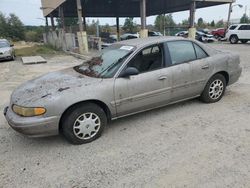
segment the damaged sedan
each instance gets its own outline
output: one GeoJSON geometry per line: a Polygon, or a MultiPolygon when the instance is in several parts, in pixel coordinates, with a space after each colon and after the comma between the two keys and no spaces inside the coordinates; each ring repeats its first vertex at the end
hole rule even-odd
{"type": "Polygon", "coordinates": [[[239,56],[228,52],[217,51],[197,41],[175,37],[153,37],[144,39],[135,39],[119,42],[108,47],[98,56],[93,58],[86,63],[78,66],[47,74],[27,82],[20,86],[12,93],[9,106],[4,109],[4,114],[10,126],[17,131],[31,137],[40,137],[54,135],[61,133],[68,141],[74,144],[79,144],[88,143],[100,137],[105,127],[109,121],[126,116],[137,113],[186,100],[199,97],[204,103],[214,103],[218,101],[223,97],[226,87],[236,82],[239,78],[242,72],[239,56]]]}

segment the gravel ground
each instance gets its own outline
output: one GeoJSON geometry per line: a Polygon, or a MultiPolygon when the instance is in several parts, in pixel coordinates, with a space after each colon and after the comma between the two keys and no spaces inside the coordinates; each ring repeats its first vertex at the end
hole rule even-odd
{"type": "MultiPolygon", "coordinates": [[[[35,139],[28,138],[17,133],[8,126],[2,114],[0,114],[0,187],[67,187],[116,187],[141,187],[205,187],[209,188],[214,187],[250,187],[250,73],[250,44],[243,45],[217,44],[212,44],[216,49],[230,50],[240,54],[243,68],[243,74],[238,83],[228,88],[223,99],[215,104],[203,104],[197,100],[193,100],[177,104],[114,121],[107,128],[102,137],[89,144],[77,146],[69,145],[61,136],[35,139]]],[[[9,97],[14,88],[22,82],[46,72],[60,69],[80,63],[80,61],[70,56],[59,56],[49,59],[47,64],[23,66],[19,61],[0,63],[0,106],[1,110],[8,103],[9,97]]]]}

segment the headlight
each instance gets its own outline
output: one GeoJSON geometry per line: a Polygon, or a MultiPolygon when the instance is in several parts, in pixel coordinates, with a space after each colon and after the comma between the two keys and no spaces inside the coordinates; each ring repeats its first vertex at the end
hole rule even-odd
{"type": "Polygon", "coordinates": [[[6,55],[10,55],[11,53],[11,51],[9,50],[7,51],[5,51],[4,54],[6,55]]]}
{"type": "Polygon", "coordinates": [[[22,107],[17,105],[13,105],[12,108],[15,113],[21,116],[28,117],[36,116],[41,115],[43,115],[46,111],[46,109],[41,107],[33,107],[35,108],[27,107],[22,107]]]}

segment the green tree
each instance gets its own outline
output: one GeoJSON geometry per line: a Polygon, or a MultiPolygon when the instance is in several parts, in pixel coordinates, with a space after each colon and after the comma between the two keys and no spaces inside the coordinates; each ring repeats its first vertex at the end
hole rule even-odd
{"type": "Polygon", "coordinates": [[[189,24],[189,20],[187,19],[184,20],[183,19],[181,25],[184,26],[188,26],[189,24]]]}
{"type": "Polygon", "coordinates": [[[198,27],[200,27],[200,28],[204,26],[204,22],[203,18],[199,18],[198,21],[198,27]]]}
{"type": "Polygon", "coordinates": [[[96,35],[97,26],[97,22],[94,20],[92,20],[92,23],[88,23],[86,27],[87,27],[87,33],[90,35],[96,35]]]}
{"type": "Polygon", "coordinates": [[[215,21],[213,20],[210,25],[212,26],[210,27],[215,27],[215,21]]]}
{"type": "Polygon", "coordinates": [[[1,38],[5,38],[7,34],[7,29],[8,27],[5,15],[0,12],[0,38],[3,37],[1,38]]]}
{"type": "Polygon", "coordinates": [[[45,26],[25,26],[25,39],[26,41],[39,42],[43,39],[43,34],[45,31],[45,26]]]}
{"type": "Polygon", "coordinates": [[[135,22],[134,22],[132,17],[128,18],[126,18],[124,24],[125,25],[121,28],[126,32],[129,33],[133,33],[137,32],[137,27],[135,22]]]}
{"type": "Polygon", "coordinates": [[[243,15],[240,20],[240,23],[250,23],[250,20],[248,16],[246,15],[248,14],[243,14],[243,15]]]}
{"type": "Polygon", "coordinates": [[[176,26],[176,24],[173,18],[172,14],[168,14],[167,16],[166,14],[166,25],[167,27],[171,27],[176,26]]]}
{"type": "Polygon", "coordinates": [[[158,15],[155,20],[155,28],[162,33],[163,33],[166,21],[166,17],[162,14],[163,15],[158,15]]]}
{"type": "Polygon", "coordinates": [[[106,25],[102,27],[102,31],[105,32],[110,33],[111,32],[111,28],[108,23],[107,25],[106,23],[106,25]]]}
{"type": "Polygon", "coordinates": [[[24,38],[24,26],[20,19],[14,14],[10,14],[8,18],[7,17],[8,33],[9,37],[13,39],[14,40],[23,40],[24,38]]]}
{"type": "MultiPolygon", "coordinates": [[[[64,19],[64,23],[66,27],[77,25],[78,21],[78,18],[72,17],[65,17],[64,19]]],[[[58,27],[61,28],[62,28],[62,23],[61,18],[58,18],[56,19],[58,27]]]]}
{"type": "Polygon", "coordinates": [[[219,20],[216,24],[216,27],[218,28],[222,28],[226,25],[224,25],[224,21],[223,20],[219,20]]]}
{"type": "Polygon", "coordinates": [[[155,20],[155,28],[159,31],[163,33],[165,28],[168,27],[172,27],[176,25],[176,24],[173,19],[172,14],[170,14],[166,15],[166,16],[162,14],[163,15],[158,15],[155,20]]]}

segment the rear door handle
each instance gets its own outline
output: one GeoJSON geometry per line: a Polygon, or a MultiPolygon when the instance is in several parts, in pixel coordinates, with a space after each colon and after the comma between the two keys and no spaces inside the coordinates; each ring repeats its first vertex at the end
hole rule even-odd
{"type": "Polygon", "coordinates": [[[204,69],[209,69],[209,65],[205,65],[201,68],[204,69]]]}
{"type": "Polygon", "coordinates": [[[163,80],[167,79],[167,76],[161,76],[157,79],[159,80],[163,80]]]}

